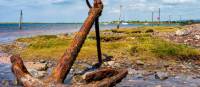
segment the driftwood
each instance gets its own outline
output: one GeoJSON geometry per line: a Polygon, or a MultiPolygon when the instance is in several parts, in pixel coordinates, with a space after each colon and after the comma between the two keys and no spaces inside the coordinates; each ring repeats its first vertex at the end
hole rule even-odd
{"type": "MultiPolygon", "coordinates": [[[[94,0],[94,5],[90,9],[89,15],[78,33],[76,34],[74,39],[73,39],[72,43],[58,62],[57,66],[55,68],[50,76],[45,79],[40,80],[31,76],[31,74],[29,73],[24,65],[22,60],[19,55],[15,55],[11,57],[12,69],[13,72],[17,79],[21,82],[24,87],[68,87],[67,85],[63,85],[64,81],[75,61],[77,56],[81,49],[91,28],[95,21],[98,22],[98,19],[102,12],[103,8],[103,2],[102,4],[101,0],[94,0]]],[[[106,73],[113,74],[113,76],[106,78],[103,76],[102,78],[101,75],[105,73],[101,73],[101,70],[96,72],[97,73],[92,75],[95,77],[97,77],[102,79],[103,80],[92,83],[80,85],[76,85],[76,84],[70,86],[76,87],[78,86],[100,87],[106,87],[111,86],[126,76],[127,72],[127,70],[114,70],[111,69],[106,73]],[[117,74],[115,73],[118,72],[117,74]]]]}

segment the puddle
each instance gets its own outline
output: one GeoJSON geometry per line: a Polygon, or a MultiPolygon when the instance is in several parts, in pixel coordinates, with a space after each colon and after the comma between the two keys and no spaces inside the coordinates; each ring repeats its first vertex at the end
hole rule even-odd
{"type": "Polygon", "coordinates": [[[117,84],[116,87],[199,87],[200,85],[200,79],[194,79],[192,76],[180,75],[173,77],[169,77],[168,79],[164,80],[155,79],[155,75],[150,75],[146,77],[139,77],[138,79],[138,76],[129,75],[124,79],[123,79],[121,83],[117,84]]]}

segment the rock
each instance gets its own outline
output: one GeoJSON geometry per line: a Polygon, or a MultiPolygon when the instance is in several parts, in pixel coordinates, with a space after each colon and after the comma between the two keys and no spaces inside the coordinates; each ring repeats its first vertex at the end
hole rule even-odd
{"type": "Polygon", "coordinates": [[[74,73],[76,71],[74,69],[70,69],[70,73],[74,73]]]}
{"type": "Polygon", "coordinates": [[[163,87],[161,85],[157,85],[154,87],[163,87]]]}
{"type": "Polygon", "coordinates": [[[13,83],[13,85],[19,85],[21,83],[16,80],[14,80],[13,83]]]}
{"type": "Polygon", "coordinates": [[[28,70],[33,77],[37,78],[41,78],[45,77],[48,73],[45,71],[38,71],[34,69],[28,69],[28,70]]]}
{"type": "Polygon", "coordinates": [[[198,76],[193,77],[193,79],[200,79],[200,75],[196,75],[198,76]]]}
{"type": "Polygon", "coordinates": [[[44,59],[38,61],[41,63],[46,63],[46,60],[42,60],[44,59]]]}
{"type": "Polygon", "coordinates": [[[196,35],[195,34],[194,39],[200,40],[200,35],[196,35]]]}
{"type": "Polygon", "coordinates": [[[110,65],[106,62],[103,62],[102,66],[106,67],[106,66],[110,65]]]}
{"type": "Polygon", "coordinates": [[[176,35],[180,36],[184,36],[189,34],[191,32],[188,30],[177,30],[176,33],[176,35]]]}
{"type": "Polygon", "coordinates": [[[168,73],[160,72],[156,72],[155,77],[157,79],[164,80],[168,79],[168,73]]]}
{"type": "Polygon", "coordinates": [[[136,74],[135,78],[136,76],[139,80],[139,78],[143,78],[144,77],[142,73],[137,73],[139,74],[136,74]]]}
{"type": "Polygon", "coordinates": [[[116,61],[109,61],[108,64],[110,66],[114,66],[115,62],[116,61]]]}
{"type": "Polygon", "coordinates": [[[4,87],[8,87],[9,86],[9,82],[6,80],[2,80],[1,83],[3,86],[4,87]]]}
{"type": "Polygon", "coordinates": [[[137,71],[134,69],[129,68],[128,70],[128,74],[132,75],[136,73],[137,71]]]}
{"type": "Polygon", "coordinates": [[[106,54],[102,54],[104,55],[101,57],[103,57],[103,61],[106,62],[111,61],[113,58],[114,57],[106,54]]]}
{"type": "Polygon", "coordinates": [[[48,69],[47,64],[47,63],[33,62],[25,62],[25,65],[27,69],[34,69],[40,71],[46,71],[48,69]]]}
{"type": "Polygon", "coordinates": [[[114,66],[117,67],[121,67],[121,64],[119,63],[115,63],[114,66]]]}
{"type": "Polygon", "coordinates": [[[48,64],[47,62],[47,67],[49,67],[49,68],[54,66],[54,64],[50,62],[48,64]]]}
{"type": "Polygon", "coordinates": [[[144,62],[140,60],[136,60],[136,64],[139,65],[144,65],[145,63],[144,62]]]}

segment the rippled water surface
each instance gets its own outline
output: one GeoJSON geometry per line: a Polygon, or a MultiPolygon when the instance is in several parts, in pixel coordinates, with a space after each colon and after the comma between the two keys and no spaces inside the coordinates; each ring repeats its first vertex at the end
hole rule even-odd
{"type": "Polygon", "coordinates": [[[14,77],[11,71],[11,67],[10,69],[11,65],[9,64],[0,64],[0,79],[3,80],[13,80],[14,77]]]}
{"type": "MultiPolygon", "coordinates": [[[[23,29],[21,30],[19,30],[18,24],[0,24],[0,43],[5,43],[10,42],[16,39],[16,38],[25,37],[29,37],[39,35],[45,35],[43,34],[47,35],[51,34],[68,33],[75,32],[79,30],[82,25],[83,24],[66,23],[61,24],[63,23],[43,23],[41,24],[23,24],[23,29]]],[[[109,29],[116,28],[116,25],[114,24],[101,24],[100,27],[101,30],[105,29],[109,29]]],[[[131,27],[144,26],[144,24],[130,24],[126,25],[121,25],[121,27],[131,27]]],[[[170,25],[173,26],[175,25],[170,25]]],[[[164,24],[163,26],[165,26],[164,24]]]]}
{"type": "Polygon", "coordinates": [[[124,79],[123,79],[121,83],[117,84],[117,87],[200,87],[200,79],[194,79],[193,76],[187,75],[181,75],[180,73],[180,75],[172,77],[167,78],[169,79],[163,80],[155,79],[155,76],[154,75],[150,75],[146,77],[139,77],[136,75],[137,76],[129,75],[124,79]]]}
{"type": "MultiPolygon", "coordinates": [[[[24,29],[20,30],[19,31],[18,24],[0,24],[0,43],[3,43],[12,41],[16,39],[17,38],[23,37],[27,37],[39,35],[43,35],[46,34],[44,35],[54,34],[65,33],[69,33],[74,32],[79,30],[82,24],[55,24],[51,23],[53,24],[23,24],[23,28],[24,29]]],[[[113,28],[116,26],[111,24],[112,25],[101,25],[101,29],[108,29],[113,28]]],[[[141,25],[125,25],[125,27],[128,27],[139,26],[141,25]]]]}

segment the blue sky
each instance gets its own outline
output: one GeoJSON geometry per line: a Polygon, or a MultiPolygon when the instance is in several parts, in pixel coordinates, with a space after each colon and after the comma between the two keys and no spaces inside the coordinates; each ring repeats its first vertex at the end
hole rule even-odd
{"type": "MultiPolygon", "coordinates": [[[[88,9],[85,3],[85,0],[0,0],[0,22],[17,22],[19,18],[19,15],[20,9],[23,9],[24,15],[24,21],[27,22],[83,22],[86,17],[88,14],[88,9]]],[[[182,19],[200,19],[200,0],[102,0],[105,6],[105,7],[101,21],[108,21],[117,20],[119,16],[119,6],[122,5],[123,7],[123,17],[121,17],[125,20],[151,20],[151,12],[153,11],[155,14],[155,21],[158,14],[158,8],[161,8],[161,20],[168,20],[170,14],[173,20],[177,20],[180,19],[180,14],[182,17],[182,19]]]]}

